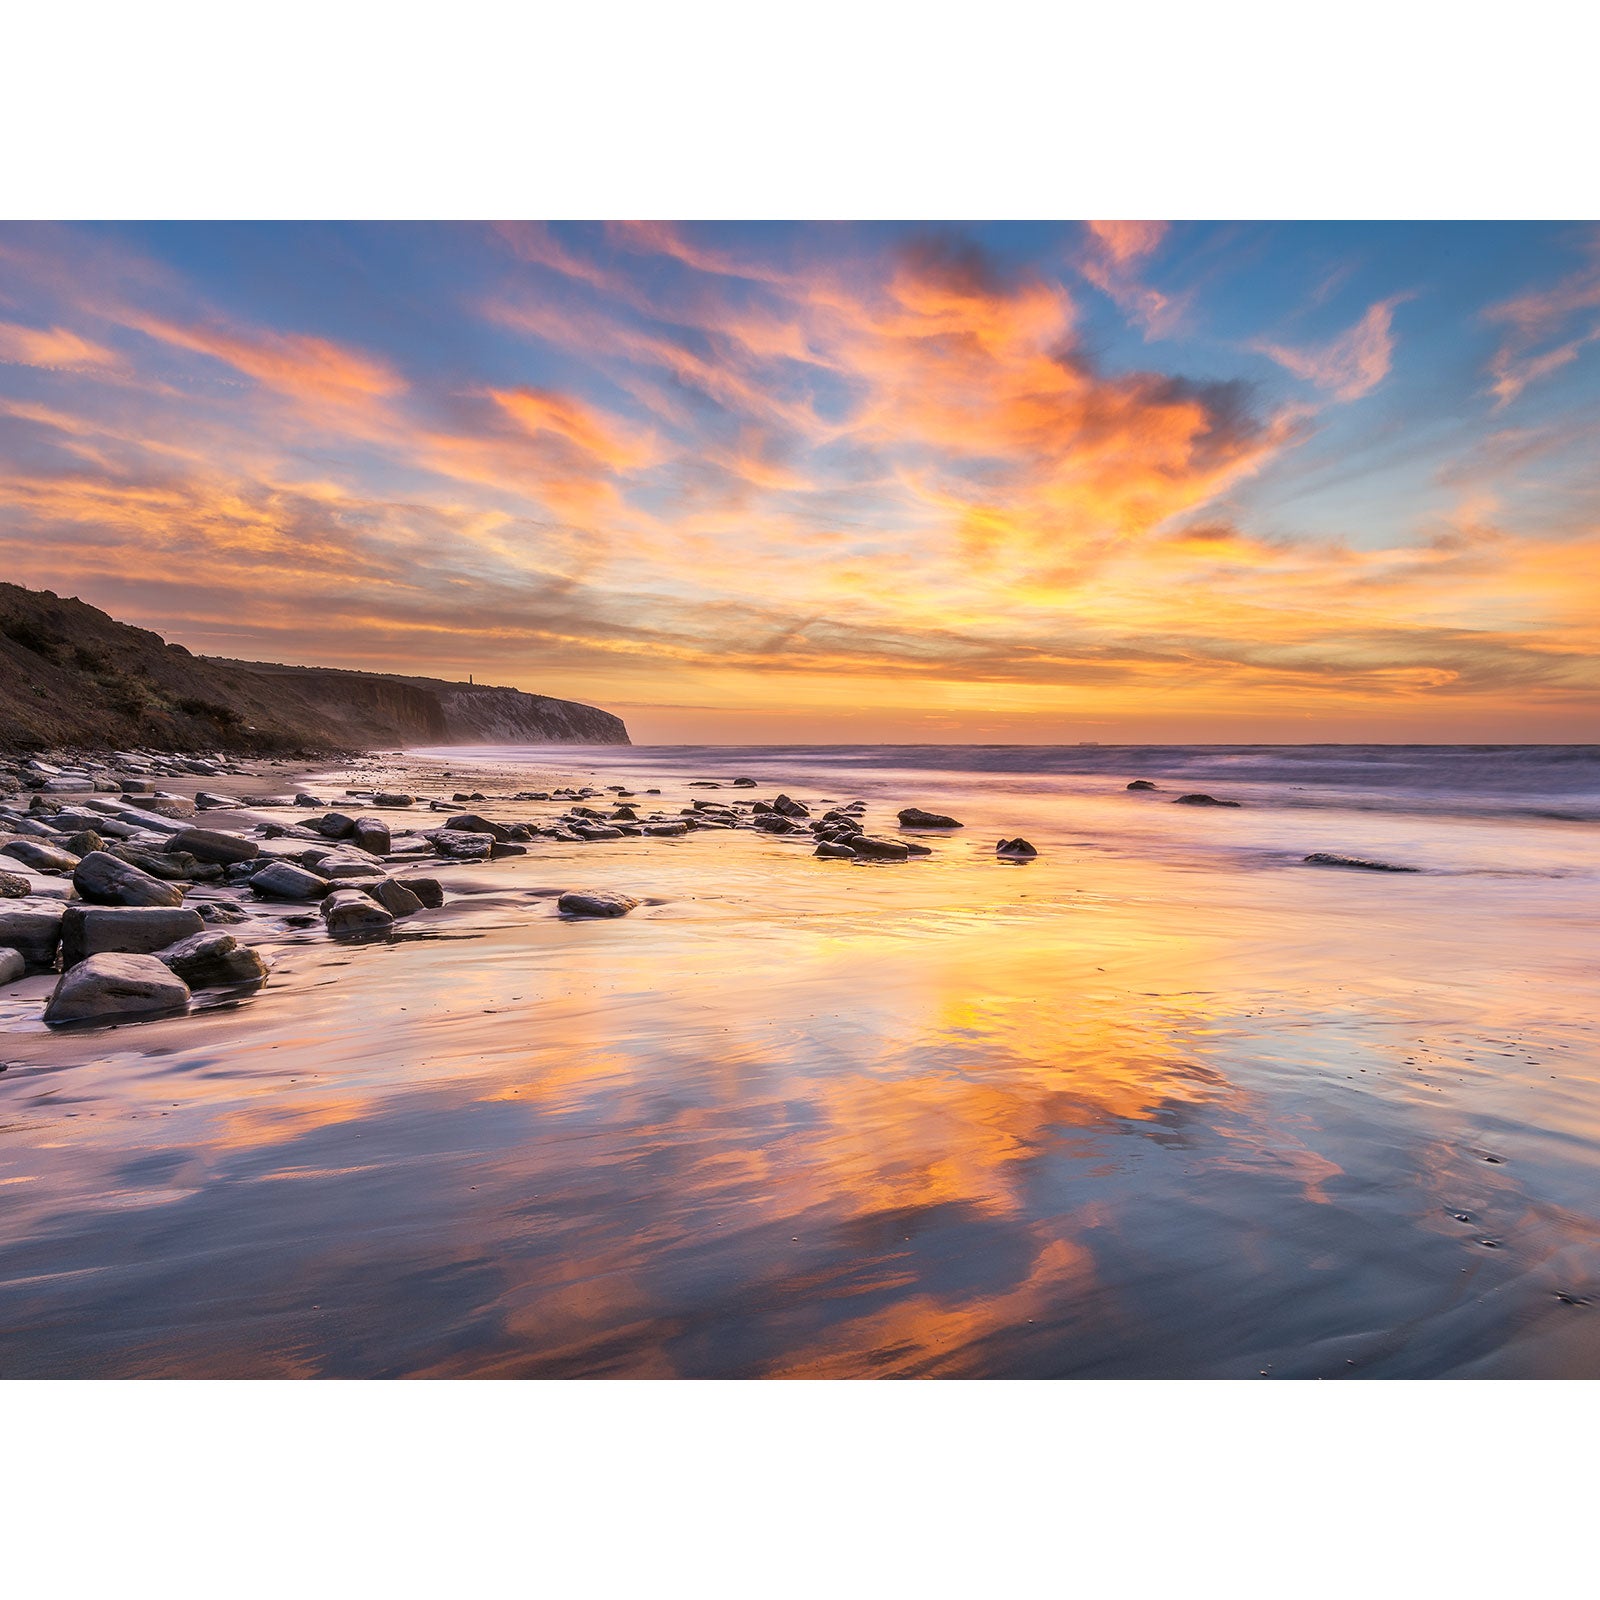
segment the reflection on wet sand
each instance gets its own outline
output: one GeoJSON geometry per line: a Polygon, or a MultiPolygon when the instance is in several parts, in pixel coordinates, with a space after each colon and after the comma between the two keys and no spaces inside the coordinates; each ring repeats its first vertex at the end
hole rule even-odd
{"type": "Polygon", "coordinates": [[[1073,849],[1033,818],[1050,851],[1024,872],[997,865],[980,842],[950,841],[926,867],[850,870],[754,835],[525,857],[418,923],[432,938],[336,950],[317,941],[286,943],[270,986],[240,1010],[52,1039],[23,1027],[7,1038],[0,1087],[0,1374],[565,1375],[1345,1375],[1474,1372],[1600,1373],[1593,1299],[1600,1288],[1595,1027],[1563,991],[1568,959],[1528,922],[1517,959],[1487,957],[1477,925],[1442,921],[1437,882],[1412,889],[1417,928],[1375,923],[1366,885],[1317,878],[1292,901],[1262,878],[1073,849]],[[571,924],[551,915],[549,893],[577,882],[647,894],[652,903],[619,924],[571,924]]]}

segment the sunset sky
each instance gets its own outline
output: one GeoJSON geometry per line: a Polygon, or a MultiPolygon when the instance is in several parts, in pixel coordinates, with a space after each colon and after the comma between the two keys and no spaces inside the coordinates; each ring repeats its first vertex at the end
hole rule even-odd
{"type": "Polygon", "coordinates": [[[0,578],[85,599],[203,653],[467,677],[586,700],[623,714],[636,741],[1595,740],[1600,722],[1600,230],[1591,225],[1118,223],[1039,224],[0,225],[0,578]]]}

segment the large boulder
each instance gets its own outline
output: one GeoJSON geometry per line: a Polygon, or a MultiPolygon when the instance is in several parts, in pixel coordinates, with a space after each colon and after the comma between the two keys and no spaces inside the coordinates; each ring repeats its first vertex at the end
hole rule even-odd
{"type": "Polygon", "coordinates": [[[42,1015],[46,1023],[63,1023],[153,1014],[181,1009],[191,997],[187,984],[153,955],[104,953],[91,956],[62,975],[42,1015]]]}
{"type": "Polygon", "coordinates": [[[326,838],[342,839],[350,835],[355,828],[355,819],[342,813],[330,812],[321,817],[308,819],[306,826],[326,838]]]}
{"type": "Polygon", "coordinates": [[[1155,783],[1149,780],[1132,780],[1125,786],[1128,791],[1139,792],[1154,791],[1157,787],[1155,783]]]}
{"type": "Polygon", "coordinates": [[[336,891],[323,902],[321,912],[329,933],[337,937],[376,935],[390,931],[394,920],[390,913],[363,892],[349,889],[336,891]]]}
{"type": "Polygon", "coordinates": [[[80,857],[58,846],[27,838],[15,838],[0,846],[0,854],[6,855],[37,871],[54,874],[71,872],[79,863],[80,857]]]}
{"type": "Polygon", "coordinates": [[[242,945],[232,934],[206,929],[156,952],[158,959],[193,989],[259,982],[265,979],[267,972],[265,962],[255,950],[242,945]]]}
{"type": "Polygon", "coordinates": [[[185,907],[71,905],[64,908],[61,935],[62,969],[68,969],[94,954],[111,953],[151,954],[201,931],[204,925],[198,911],[185,907]]]}
{"type": "Polygon", "coordinates": [[[438,854],[449,859],[484,859],[489,857],[496,841],[492,834],[485,832],[468,832],[450,828],[430,831],[426,834],[438,854]]]}
{"type": "Polygon", "coordinates": [[[906,842],[867,835],[854,835],[843,841],[849,845],[858,857],[871,860],[902,861],[909,859],[910,850],[906,842]]]}
{"type": "Polygon", "coordinates": [[[636,898],[614,892],[566,892],[558,900],[558,911],[565,916],[592,918],[611,918],[624,916],[640,903],[636,898]]]}
{"type": "Polygon", "coordinates": [[[382,820],[372,817],[363,817],[356,820],[350,838],[353,845],[362,850],[377,855],[386,855],[392,847],[390,828],[382,820]]]}
{"type": "Polygon", "coordinates": [[[7,871],[0,871],[0,899],[19,898],[30,893],[32,888],[31,881],[23,875],[7,871]]]}
{"type": "Polygon", "coordinates": [[[500,842],[508,842],[513,838],[512,825],[497,823],[476,814],[467,813],[451,816],[444,825],[451,830],[470,833],[487,833],[500,842]]]}
{"type": "Polygon", "coordinates": [[[13,948],[0,946],[0,987],[24,977],[28,965],[20,952],[13,948]]]}
{"type": "Polygon", "coordinates": [[[107,852],[94,852],[80,860],[73,872],[73,884],[82,900],[98,904],[141,906],[176,906],[182,903],[183,891],[173,883],[166,882],[107,852]]]}
{"type": "Polygon", "coordinates": [[[809,808],[802,802],[796,800],[781,792],[772,803],[772,810],[776,813],[792,819],[802,819],[810,816],[809,808]]]}
{"type": "Polygon", "coordinates": [[[383,808],[399,809],[411,807],[415,802],[415,797],[409,793],[379,791],[373,797],[374,804],[378,807],[383,808]]]}
{"type": "Polygon", "coordinates": [[[417,897],[423,907],[430,909],[438,909],[443,905],[444,897],[442,885],[437,879],[430,877],[407,877],[396,881],[417,897]]]}
{"type": "Polygon", "coordinates": [[[839,859],[855,859],[857,853],[849,844],[824,840],[818,843],[813,853],[815,857],[839,859]]]}
{"type": "Polygon", "coordinates": [[[275,861],[251,876],[249,885],[253,892],[264,898],[298,901],[320,900],[328,892],[330,885],[327,879],[285,861],[275,861]]]}
{"type": "Polygon", "coordinates": [[[61,937],[64,907],[59,905],[46,909],[35,908],[0,910],[0,946],[17,949],[30,967],[47,968],[52,967],[61,937]]]}
{"type": "Polygon", "coordinates": [[[254,840],[238,834],[196,828],[183,830],[168,841],[168,850],[185,852],[203,862],[224,865],[256,858],[260,852],[259,844],[254,840]]]}
{"type": "Polygon", "coordinates": [[[408,916],[423,909],[423,901],[412,890],[396,880],[384,878],[366,888],[367,893],[394,918],[408,916]]]}
{"type": "Polygon", "coordinates": [[[898,811],[898,820],[901,826],[906,828],[951,829],[963,827],[961,823],[946,815],[929,812],[916,807],[909,807],[898,811]]]}

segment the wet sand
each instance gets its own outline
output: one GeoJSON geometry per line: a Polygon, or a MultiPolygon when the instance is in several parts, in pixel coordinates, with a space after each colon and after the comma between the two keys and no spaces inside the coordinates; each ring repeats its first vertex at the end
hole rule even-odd
{"type": "MultiPolygon", "coordinates": [[[[875,827],[907,803],[951,811],[968,825],[923,861],[881,865],[817,860],[804,842],[745,832],[569,845],[541,841],[520,859],[436,868],[451,898],[383,943],[340,947],[316,929],[284,932],[266,988],[186,1017],[52,1035],[36,1022],[39,978],[0,995],[0,1375],[1055,1376],[1600,1376],[1600,1028],[1593,1009],[1594,828],[1514,819],[1294,816],[1193,811],[1095,786],[868,770],[781,785],[804,800],[868,798],[875,827]],[[624,890],[646,903],[615,922],[558,919],[553,897],[571,888],[624,890]],[[1322,849],[1417,859],[1430,870],[1405,878],[1304,867],[1299,855],[1322,849]],[[994,841],[1022,833],[1042,851],[1025,867],[995,860],[994,841]]],[[[661,786],[664,810],[692,800],[695,770],[623,750],[550,754],[550,766],[413,759],[408,782],[493,794],[573,780],[661,786]]],[[[400,770],[365,763],[312,780],[319,794],[400,770]]],[[[560,806],[474,803],[505,821],[547,816],[560,806]]]]}

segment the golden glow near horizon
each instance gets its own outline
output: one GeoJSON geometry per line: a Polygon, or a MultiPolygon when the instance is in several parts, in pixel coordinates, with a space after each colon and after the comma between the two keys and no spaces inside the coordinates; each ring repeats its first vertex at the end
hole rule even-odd
{"type": "Polygon", "coordinates": [[[81,597],[203,652],[503,681],[620,710],[638,740],[1593,739],[1599,698],[1593,317],[1600,302],[1597,234],[1583,228],[1103,224],[959,229],[785,226],[0,227],[0,551],[7,579],[81,597]]]}

